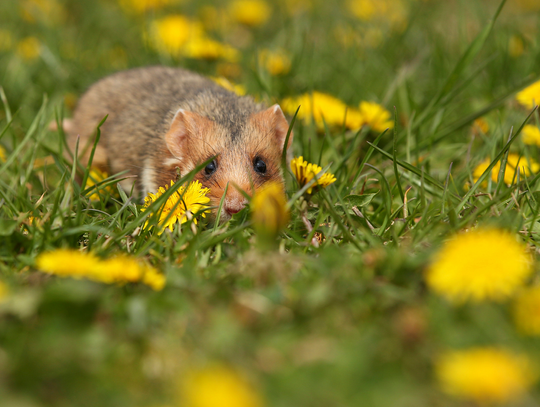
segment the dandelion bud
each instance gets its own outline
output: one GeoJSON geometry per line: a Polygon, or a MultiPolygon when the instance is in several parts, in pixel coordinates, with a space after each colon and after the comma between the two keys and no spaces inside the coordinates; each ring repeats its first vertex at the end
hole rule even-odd
{"type": "Polygon", "coordinates": [[[287,225],[289,218],[289,214],[286,205],[286,201],[283,186],[279,183],[273,182],[268,184],[256,193],[251,203],[252,215],[254,226],[258,233],[274,237],[287,225]]]}

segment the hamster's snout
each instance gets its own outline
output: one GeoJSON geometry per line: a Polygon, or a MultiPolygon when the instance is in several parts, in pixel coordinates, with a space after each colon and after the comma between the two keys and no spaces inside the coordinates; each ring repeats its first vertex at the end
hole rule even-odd
{"type": "Polygon", "coordinates": [[[228,215],[228,217],[232,216],[240,211],[245,207],[248,202],[244,195],[238,191],[235,187],[229,186],[224,202],[223,207],[224,212],[228,215]]]}

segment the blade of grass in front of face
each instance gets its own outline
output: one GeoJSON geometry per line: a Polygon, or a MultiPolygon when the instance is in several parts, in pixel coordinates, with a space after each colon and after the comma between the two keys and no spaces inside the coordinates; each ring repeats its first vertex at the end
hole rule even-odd
{"type": "MultiPolygon", "coordinates": [[[[149,226],[158,227],[160,215],[163,209],[164,204],[181,186],[186,185],[193,180],[194,176],[211,162],[216,157],[210,157],[210,158],[197,166],[183,177],[177,181],[171,186],[157,199],[153,202],[132,221],[127,224],[124,229],[117,234],[114,239],[115,242],[122,238],[130,230],[134,230],[138,225],[142,227],[142,223],[148,218],[149,226]],[[159,208],[158,212],[155,210],[159,208]]],[[[173,208],[162,223],[166,223],[173,215],[175,210],[182,201],[183,193],[181,195],[173,208]]]]}
{"type": "MultiPolygon", "coordinates": [[[[229,187],[229,183],[227,183],[222,196],[219,204],[215,222],[214,226],[212,230],[214,233],[219,225],[219,223],[221,218],[221,214],[222,212],[225,199],[229,187]]],[[[287,144],[286,142],[285,145],[287,144]]]]}

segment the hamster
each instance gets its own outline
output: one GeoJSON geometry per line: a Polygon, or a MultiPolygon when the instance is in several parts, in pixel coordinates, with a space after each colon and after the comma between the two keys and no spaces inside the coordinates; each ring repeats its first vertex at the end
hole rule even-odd
{"type": "MultiPolygon", "coordinates": [[[[73,151],[78,136],[80,149],[94,141],[97,125],[108,115],[101,129],[101,135],[92,164],[112,174],[127,170],[132,177],[120,182],[126,191],[133,189],[137,195],[145,195],[176,180],[179,172],[184,175],[206,160],[215,157],[204,169],[195,175],[195,179],[211,190],[208,194],[212,206],[218,206],[227,184],[229,184],[223,207],[222,219],[226,220],[246,206],[246,199],[232,184],[236,185],[250,195],[269,181],[283,182],[281,159],[289,125],[279,105],[268,108],[248,97],[240,97],[201,75],[179,68],[153,66],[122,71],[102,79],[90,87],[80,100],[68,125],[64,125],[68,138],[68,144],[73,151]]],[[[80,157],[83,163],[88,162],[90,147],[80,157]]],[[[287,147],[291,146],[292,132],[287,147]]]]}

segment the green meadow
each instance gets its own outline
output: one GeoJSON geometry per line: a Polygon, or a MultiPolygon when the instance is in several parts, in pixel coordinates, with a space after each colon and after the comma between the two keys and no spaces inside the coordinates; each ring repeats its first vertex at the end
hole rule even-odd
{"type": "Polygon", "coordinates": [[[540,402],[540,185],[540,116],[534,104],[540,99],[540,2],[536,0],[274,0],[5,0],[0,3],[0,401],[1,407],[263,407],[300,407],[537,406],[540,402]],[[98,79],[120,70],[151,65],[180,66],[203,74],[269,105],[279,102],[293,126],[293,155],[323,168],[314,178],[299,179],[285,163],[286,201],[273,206],[266,200],[255,201],[227,222],[216,224],[200,214],[160,234],[157,219],[159,207],[181,183],[149,207],[116,183],[127,174],[106,174],[97,180],[89,163],[67,160],[64,131],[51,125],[71,117],[79,97],[98,79]],[[334,175],[336,181],[318,186],[324,172],[334,175]]]}

